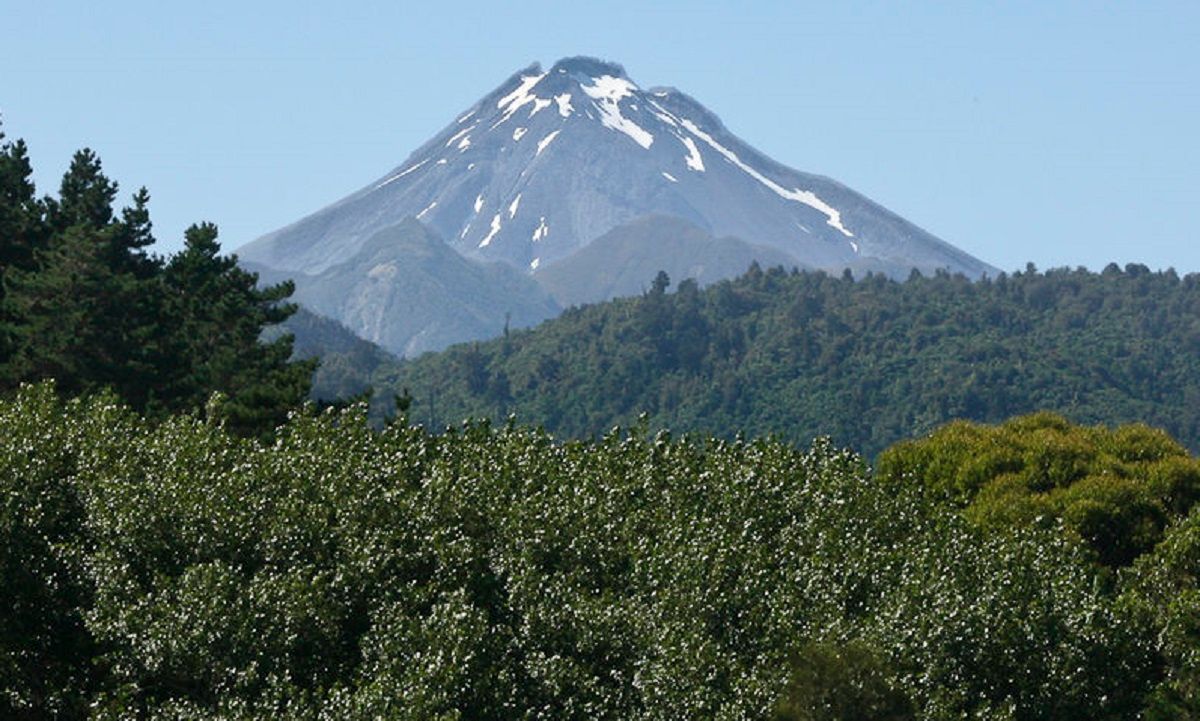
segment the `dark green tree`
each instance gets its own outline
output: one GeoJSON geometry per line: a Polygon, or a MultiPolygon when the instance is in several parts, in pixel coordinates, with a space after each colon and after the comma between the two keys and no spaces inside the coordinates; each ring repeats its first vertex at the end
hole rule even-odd
{"type": "MultiPolygon", "coordinates": [[[[34,249],[44,241],[46,228],[43,218],[43,205],[35,196],[35,188],[32,178],[32,168],[23,140],[0,143],[0,390],[11,387],[14,382],[9,364],[15,348],[15,326],[20,323],[20,317],[6,300],[7,277],[12,270],[29,271],[33,268],[34,249]]],[[[0,142],[5,139],[4,133],[0,129],[0,142]]]]}
{"type": "Polygon", "coordinates": [[[241,434],[267,433],[306,398],[316,361],[288,363],[292,352],[290,335],[263,342],[263,330],[288,318],[296,308],[282,302],[293,291],[290,283],[259,289],[256,275],[238,269],[235,258],[220,256],[215,225],[197,225],[187,231],[186,247],[167,263],[148,251],[154,240],[146,188],[134,193],[131,206],[113,211],[119,187],[105,175],[98,156],[88,149],[76,153],[55,198],[36,199],[25,145],[19,141],[0,145],[0,391],[13,389],[18,383],[53,378],[59,392],[72,397],[109,388],[134,408],[160,418],[167,413],[204,407],[213,391],[224,394],[219,415],[241,434]]]}
{"type": "Polygon", "coordinates": [[[171,345],[180,361],[165,389],[161,401],[166,409],[201,407],[214,390],[226,396],[218,409],[221,417],[231,429],[244,434],[265,434],[286,418],[288,410],[299,406],[307,396],[316,360],[289,362],[292,352],[292,336],[285,335],[266,343],[260,338],[265,327],[283,322],[295,312],[297,306],[283,302],[294,292],[291,281],[264,288],[257,287],[257,275],[239,268],[235,256],[221,256],[216,225],[201,222],[185,231],[185,248],[170,259],[165,268],[166,315],[176,324],[171,345]]]}
{"type": "Polygon", "coordinates": [[[161,378],[161,358],[158,274],[161,264],[143,249],[153,242],[147,209],[148,195],[144,189],[134,196],[134,205],[117,218],[111,208],[118,186],[103,174],[99,159],[90,151],[78,151],[62,181],[59,198],[45,200],[45,219],[51,234],[33,248],[30,268],[12,268],[6,275],[7,293],[6,304],[14,321],[10,380],[57,379],[60,392],[75,395],[109,387],[137,408],[145,408],[161,378]]]}
{"type": "Polygon", "coordinates": [[[75,153],[69,169],[61,181],[58,199],[47,199],[48,217],[53,228],[60,232],[77,225],[100,228],[110,225],[114,219],[113,203],[118,193],[118,185],[103,173],[101,161],[93,151],[85,148],[75,153]]]}

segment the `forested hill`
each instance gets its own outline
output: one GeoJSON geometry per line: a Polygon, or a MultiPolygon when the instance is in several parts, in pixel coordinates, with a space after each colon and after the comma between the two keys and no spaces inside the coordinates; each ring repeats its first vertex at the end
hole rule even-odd
{"type": "Polygon", "coordinates": [[[745,276],[701,289],[685,280],[673,293],[663,275],[640,297],[571,309],[556,320],[490,342],[465,345],[388,368],[376,377],[383,399],[407,389],[413,399],[412,418],[437,427],[469,416],[502,417],[511,414],[563,436],[595,435],[647,412],[651,426],[716,434],[776,435],[802,443],[821,434],[872,455],[898,439],[918,435],[954,417],[993,422],[1037,409],[1058,411],[1082,423],[1142,421],[1164,427],[1194,450],[1200,446],[1200,276],[1152,271],[1141,265],[1110,266],[1100,273],[1078,270],[1025,271],[978,282],[942,274],[896,282],[877,275],[863,279],[752,268],[745,276]]]}

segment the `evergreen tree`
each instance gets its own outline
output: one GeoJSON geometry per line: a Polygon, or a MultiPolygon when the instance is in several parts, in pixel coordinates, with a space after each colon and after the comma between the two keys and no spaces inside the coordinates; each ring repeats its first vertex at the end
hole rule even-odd
{"type": "MultiPolygon", "coordinates": [[[[15,348],[15,326],[21,322],[19,317],[6,299],[7,276],[11,270],[32,270],[34,249],[45,239],[46,229],[43,219],[43,205],[35,198],[35,187],[31,179],[32,170],[24,141],[0,143],[0,390],[14,386],[15,381],[9,363],[15,348]]],[[[0,129],[0,142],[5,139],[4,133],[0,129]]]]}
{"type": "Polygon", "coordinates": [[[95,228],[102,228],[111,224],[114,218],[112,205],[118,193],[118,185],[103,174],[101,160],[93,151],[85,148],[75,153],[70,166],[61,181],[58,200],[47,199],[48,217],[55,231],[61,232],[72,226],[80,225],[95,228]]]}
{"type": "Polygon", "coordinates": [[[179,359],[175,375],[165,387],[163,400],[168,408],[200,407],[213,390],[226,395],[219,412],[231,429],[246,434],[263,434],[285,419],[288,410],[302,404],[308,393],[316,360],[288,363],[292,353],[292,336],[285,335],[266,343],[260,338],[264,327],[284,321],[296,311],[296,305],[284,303],[295,287],[291,282],[258,289],[257,276],[238,267],[235,256],[220,256],[217,226],[204,222],[185,231],[185,249],[171,258],[165,268],[164,284],[167,295],[167,315],[176,321],[173,348],[179,359]]]}
{"type": "Polygon", "coordinates": [[[113,328],[100,321],[117,310],[107,305],[114,299],[111,289],[115,280],[99,258],[100,245],[96,232],[79,226],[56,236],[50,248],[39,249],[36,255],[38,271],[10,271],[11,304],[22,323],[16,328],[17,350],[13,363],[18,379],[25,380],[56,378],[62,392],[73,395],[93,390],[111,380],[122,359],[112,356],[109,332],[113,328]]]}
{"type": "MultiPolygon", "coordinates": [[[[27,268],[31,265],[33,248],[43,233],[41,218],[43,208],[35,196],[35,188],[32,178],[32,170],[25,143],[21,140],[0,144],[0,273],[11,267],[27,268]]],[[[0,142],[6,138],[0,129],[0,142]]]]}
{"type": "Polygon", "coordinates": [[[34,249],[32,267],[9,272],[9,305],[20,322],[14,327],[15,344],[12,365],[16,381],[56,378],[61,392],[74,395],[109,387],[137,408],[145,408],[159,379],[156,336],[158,317],[157,260],[147,255],[144,248],[153,242],[147,207],[149,197],[144,188],[134,196],[134,207],[125,209],[119,220],[111,207],[119,188],[103,174],[99,159],[89,150],[78,151],[61,183],[59,198],[44,201],[50,235],[34,249]]]}
{"type": "Polygon", "coordinates": [[[292,352],[290,335],[263,344],[262,329],[288,319],[296,307],[282,303],[293,291],[289,283],[258,290],[256,275],[238,269],[235,258],[219,256],[216,227],[206,223],[187,230],[186,247],[167,264],[148,251],[154,240],[149,211],[149,194],[144,187],[133,195],[131,206],[113,212],[119,186],[104,174],[99,157],[88,149],[76,153],[55,197],[36,200],[25,145],[19,141],[0,146],[0,390],[10,390],[21,382],[54,378],[63,395],[80,395],[109,388],[134,408],[157,416],[204,407],[214,390],[226,396],[220,412],[232,429],[248,435],[268,432],[306,398],[316,361],[288,363],[292,352]]]}

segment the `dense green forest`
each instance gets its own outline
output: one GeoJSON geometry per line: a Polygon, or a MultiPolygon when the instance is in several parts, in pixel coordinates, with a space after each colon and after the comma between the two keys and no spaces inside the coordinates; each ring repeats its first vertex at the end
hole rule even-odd
{"type": "Polygon", "coordinates": [[[291,283],[258,288],[256,275],[241,270],[233,258],[221,255],[214,224],[196,224],[186,231],[184,249],[166,259],[148,251],[154,240],[148,207],[149,193],[143,188],[131,196],[133,205],[114,211],[119,186],[104,175],[99,157],[87,149],[77,152],[62,179],[58,197],[37,197],[27,148],[21,140],[6,142],[0,131],[0,394],[14,390],[20,383],[54,378],[61,393],[74,396],[110,388],[135,408],[156,417],[205,406],[214,391],[225,396],[219,410],[230,426],[245,434],[267,434],[308,395],[315,362],[289,362],[293,351],[290,335],[261,343],[263,329],[286,320],[296,308],[283,302],[291,294],[291,283]]]}
{"type": "Polygon", "coordinates": [[[509,414],[563,436],[585,437],[634,422],[645,411],[652,427],[722,436],[771,434],[803,444],[822,434],[871,456],[892,443],[958,418],[992,422],[1038,410],[1053,410],[1081,423],[1146,422],[1166,429],[1194,450],[1200,447],[1200,276],[1112,265],[1098,273],[1082,270],[1023,271],[977,282],[942,274],[897,282],[878,275],[861,279],[753,268],[743,277],[701,289],[688,280],[668,293],[669,279],[661,275],[645,295],[571,309],[556,320],[488,342],[467,344],[375,372],[382,399],[407,389],[414,399],[414,416],[435,428],[471,416],[502,420],[509,414]]]}
{"type": "Polygon", "coordinates": [[[230,433],[218,418],[187,416],[148,421],[105,396],[67,402],[43,384],[0,404],[0,605],[0,714],[6,718],[721,719],[1080,719],[1181,718],[1197,712],[1200,515],[1189,512],[1200,490],[1200,469],[1179,445],[1149,428],[1081,429],[1049,414],[1019,419],[999,429],[956,426],[888,452],[887,471],[874,476],[858,456],[820,441],[806,451],[778,441],[690,440],[637,428],[588,441],[558,442],[540,430],[475,422],[437,435],[398,420],[380,431],[369,424],[365,408],[295,414],[270,443],[230,433]],[[1019,513],[1000,521],[972,510],[1007,472],[1056,511],[1032,518],[1019,513]],[[1093,479],[1121,479],[1152,518],[1153,544],[1093,479]],[[1077,505],[1120,531],[1097,539],[1073,510],[1077,505]],[[990,463],[969,460],[999,446],[990,463]]]}
{"type": "Polygon", "coordinates": [[[1197,279],[1141,268],[1020,273],[974,284],[947,276],[894,281],[758,270],[703,291],[660,275],[645,296],[573,310],[546,326],[397,366],[377,348],[287,303],[290,284],[265,287],[220,252],[215,225],[192,226],[180,253],[155,257],[145,190],[115,212],[116,189],[90,151],[77,153],[56,197],[37,197],[24,144],[0,140],[0,719],[648,719],[1111,721],[1200,717],[1200,463],[1170,434],[1196,446],[1197,279]],[[372,379],[395,412],[383,419],[365,403],[306,405],[317,353],[326,354],[316,394],[327,400],[361,392],[372,379]],[[1080,425],[1046,411],[987,426],[950,417],[1004,418],[1027,408],[1057,408],[1081,420],[1144,419],[1166,427],[1080,425]],[[513,412],[557,430],[479,420],[442,425],[465,415],[505,416],[513,412]],[[849,438],[878,458],[875,469],[839,444],[849,438]]]}

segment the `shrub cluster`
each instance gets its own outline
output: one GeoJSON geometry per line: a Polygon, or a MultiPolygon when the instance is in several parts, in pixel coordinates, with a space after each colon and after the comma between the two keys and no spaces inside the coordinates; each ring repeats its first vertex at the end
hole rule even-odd
{"type": "Polygon", "coordinates": [[[997,529],[1063,520],[1070,531],[1085,540],[1102,564],[1110,567],[1125,566],[1160,542],[1168,523],[1181,519],[1200,498],[1200,464],[1166,433],[1140,424],[1114,429],[1075,426],[1055,414],[1038,413],[991,427],[962,421],[949,424],[925,438],[896,444],[879,457],[879,480],[888,484],[919,484],[951,504],[965,506],[967,517],[981,525],[997,529]]]}
{"type": "MultiPolygon", "coordinates": [[[[0,607],[12,610],[0,616],[0,716],[126,718],[663,719],[850,718],[855,704],[888,709],[897,718],[1117,719],[1135,717],[1156,688],[1166,705],[1187,692],[1187,673],[1173,675],[1178,692],[1156,687],[1167,658],[1177,658],[1156,640],[1155,624],[1179,621],[1149,612],[1163,572],[1179,587],[1194,588],[1196,555],[1167,554],[1175,565],[1146,562],[1144,590],[1122,596],[1104,586],[1088,549],[1057,527],[1032,526],[991,533],[920,489],[879,485],[856,455],[819,442],[806,452],[779,442],[705,440],[615,431],[595,441],[558,443],[540,430],[473,423],[436,435],[400,422],[373,431],[363,408],[294,415],[270,443],[236,436],[214,421],[187,415],[151,424],[107,397],[63,402],[45,385],[24,388],[0,409],[0,607]]],[[[1187,649],[1185,628],[1166,641],[1187,649]]]]}

